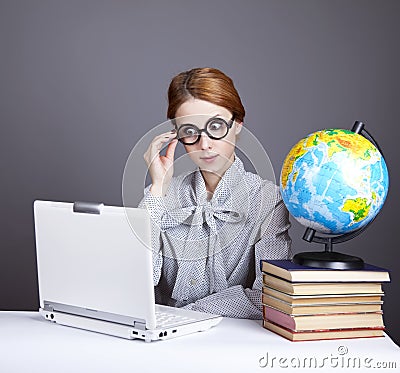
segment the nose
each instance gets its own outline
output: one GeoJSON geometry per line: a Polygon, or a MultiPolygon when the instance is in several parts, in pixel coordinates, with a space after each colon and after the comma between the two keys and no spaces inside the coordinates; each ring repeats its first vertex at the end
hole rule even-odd
{"type": "Polygon", "coordinates": [[[210,149],[212,144],[212,139],[209,138],[207,134],[203,132],[200,136],[199,144],[202,150],[210,149]]]}

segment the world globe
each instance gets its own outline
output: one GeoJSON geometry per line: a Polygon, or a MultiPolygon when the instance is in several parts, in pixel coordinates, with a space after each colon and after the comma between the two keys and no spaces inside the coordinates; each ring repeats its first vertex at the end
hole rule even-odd
{"type": "Polygon", "coordinates": [[[301,140],[289,151],[282,168],[280,179],[280,188],[283,200],[292,216],[301,224],[318,232],[334,235],[346,234],[361,229],[374,219],[382,207],[388,193],[389,179],[386,163],[381,153],[373,143],[359,133],[344,129],[325,129],[310,134],[301,140]]]}

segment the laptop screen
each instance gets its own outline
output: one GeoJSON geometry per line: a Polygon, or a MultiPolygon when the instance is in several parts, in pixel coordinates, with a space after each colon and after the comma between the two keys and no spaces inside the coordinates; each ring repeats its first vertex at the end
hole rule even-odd
{"type": "Polygon", "coordinates": [[[100,205],[95,213],[89,209],[74,212],[74,203],[43,201],[34,201],[34,211],[39,288],[40,307],[45,308],[45,302],[55,304],[77,313],[105,314],[120,316],[122,320],[143,320],[150,328],[155,322],[155,308],[152,263],[150,219],[145,209],[106,206],[100,205]],[[129,222],[126,216],[129,212],[129,222]],[[139,238],[135,232],[140,232],[139,238]]]}

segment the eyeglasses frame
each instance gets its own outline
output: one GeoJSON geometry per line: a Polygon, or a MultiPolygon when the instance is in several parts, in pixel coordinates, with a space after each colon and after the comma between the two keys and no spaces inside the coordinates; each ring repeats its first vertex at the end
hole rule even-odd
{"type": "Polygon", "coordinates": [[[183,124],[178,128],[176,124],[174,124],[176,129],[177,137],[178,141],[185,145],[193,145],[199,142],[201,138],[201,135],[203,132],[206,133],[209,138],[215,140],[221,140],[227,136],[235,121],[235,115],[232,115],[231,119],[227,122],[222,118],[218,117],[217,118],[213,117],[208,119],[203,129],[198,128],[196,125],[188,123],[184,124],[183,124]],[[225,122],[227,126],[228,129],[225,135],[221,137],[216,137],[211,135],[207,130],[209,123],[215,119],[219,119],[225,122]],[[181,138],[178,137],[179,129],[185,126],[192,126],[196,128],[198,132],[197,137],[197,138],[194,142],[188,143],[184,142],[181,138]]]}

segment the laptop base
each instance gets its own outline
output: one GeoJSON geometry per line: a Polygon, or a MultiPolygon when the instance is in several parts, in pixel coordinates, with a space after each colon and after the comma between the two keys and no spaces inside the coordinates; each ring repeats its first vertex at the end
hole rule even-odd
{"type": "Polygon", "coordinates": [[[148,330],[143,330],[135,327],[97,319],[81,316],[64,313],[55,311],[51,312],[40,308],[39,311],[44,318],[49,321],[58,324],[99,333],[127,339],[140,339],[146,342],[169,339],[194,333],[207,330],[216,325],[222,320],[222,317],[217,317],[193,323],[160,329],[148,330]]]}

